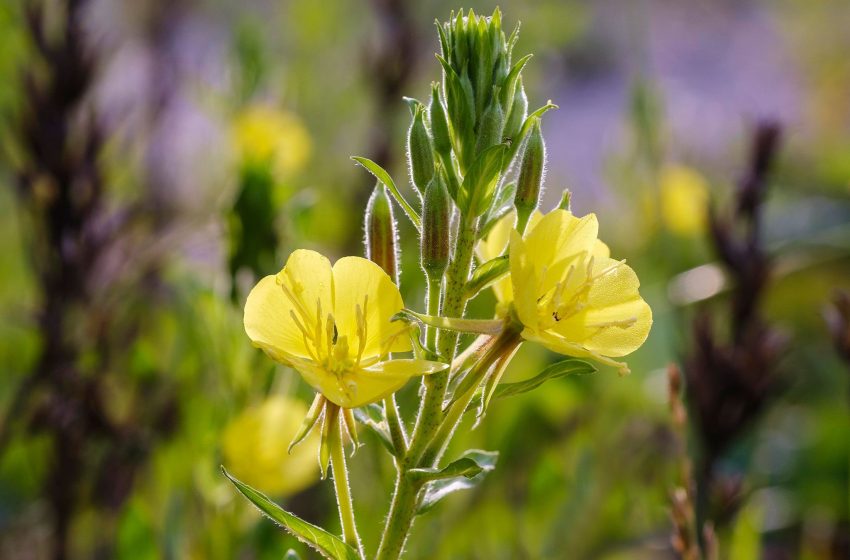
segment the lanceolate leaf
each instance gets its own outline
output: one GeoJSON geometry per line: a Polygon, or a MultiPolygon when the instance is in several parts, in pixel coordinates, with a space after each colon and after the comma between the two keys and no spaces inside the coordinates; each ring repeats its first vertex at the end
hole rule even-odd
{"type": "Polygon", "coordinates": [[[375,162],[365,157],[353,156],[352,159],[373,174],[376,178],[384,184],[396,200],[418,231],[421,230],[421,219],[418,213],[408,202],[398,189],[388,172],[375,162]]]}
{"type": "Polygon", "coordinates": [[[482,481],[486,474],[494,469],[498,456],[498,452],[475,450],[467,450],[462,457],[442,470],[457,470],[461,475],[427,482],[417,512],[419,514],[426,512],[448,495],[458,491],[475,487],[482,481]],[[469,477],[473,470],[469,466],[472,462],[481,470],[469,477]]]}
{"type": "Polygon", "coordinates": [[[509,259],[508,255],[502,255],[484,263],[479,267],[475,271],[465,287],[466,294],[471,298],[478,294],[480,291],[498,280],[509,271],[509,259]]]}
{"type": "Polygon", "coordinates": [[[464,214],[474,217],[480,216],[488,210],[493,199],[502,167],[503,159],[507,146],[503,144],[497,144],[486,149],[474,161],[465,175],[458,194],[458,206],[464,214]]]}
{"type": "Polygon", "coordinates": [[[430,468],[423,468],[411,469],[407,472],[407,476],[413,481],[419,483],[432,482],[432,481],[458,477],[473,478],[483,471],[483,467],[470,457],[462,457],[442,469],[430,468]]]}
{"type": "MultiPolygon", "coordinates": [[[[595,366],[587,362],[573,358],[569,358],[550,365],[539,374],[529,379],[512,383],[501,383],[496,387],[490,400],[517,395],[533,390],[549,380],[572,375],[583,375],[592,374],[598,371],[595,366]]],[[[482,403],[482,396],[480,392],[470,403],[465,411],[467,413],[480,408],[482,403]]]]}
{"type": "Polygon", "coordinates": [[[222,467],[222,472],[236,487],[239,491],[263,513],[305,544],[313,548],[326,558],[333,560],[360,560],[358,553],[341,539],[319,527],[301,519],[293,514],[286,511],[272,501],[262,493],[234,478],[222,467]]]}

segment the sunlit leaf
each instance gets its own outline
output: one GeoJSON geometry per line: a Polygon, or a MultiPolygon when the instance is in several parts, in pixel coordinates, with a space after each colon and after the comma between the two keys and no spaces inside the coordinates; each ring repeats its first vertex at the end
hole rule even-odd
{"type": "Polygon", "coordinates": [[[249,501],[253,503],[259,510],[302,542],[316,550],[326,558],[333,560],[359,560],[359,555],[354,549],[338,537],[286,511],[276,504],[265,495],[230,475],[225,468],[221,467],[223,473],[249,501]]]}
{"type": "Polygon", "coordinates": [[[461,458],[446,467],[446,470],[456,470],[462,474],[432,481],[427,483],[417,511],[418,515],[432,509],[441,499],[455,492],[475,487],[483,480],[487,473],[494,469],[498,456],[498,452],[475,450],[467,450],[461,458]],[[466,475],[471,473],[470,462],[475,464],[480,471],[470,477],[466,475]]]}
{"type": "Polygon", "coordinates": [[[399,190],[388,172],[375,162],[365,157],[353,156],[352,159],[366,169],[385,185],[411,221],[417,230],[421,230],[421,219],[418,213],[408,202],[399,190]]]}

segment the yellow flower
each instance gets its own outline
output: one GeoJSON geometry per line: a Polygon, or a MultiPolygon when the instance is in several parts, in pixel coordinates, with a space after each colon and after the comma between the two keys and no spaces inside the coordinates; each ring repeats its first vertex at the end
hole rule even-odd
{"type": "MultiPolygon", "coordinates": [[[[489,232],[486,237],[479,241],[476,247],[476,254],[482,263],[503,255],[507,248],[516,220],[516,211],[512,210],[499,219],[489,232]]],[[[491,286],[498,303],[497,314],[502,315],[507,306],[513,299],[513,294],[509,277],[505,276],[491,286]]],[[[529,219],[528,230],[532,229],[542,218],[542,212],[534,211],[529,219]]]]}
{"type": "Polygon", "coordinates": [[[307,131],[297,116],[291,113],[279,110],[269,105],[257,104],[248,107],[236,116],[233,126],[233,140],[241,161],[253,165],[259,164],[272,165],[276,174],[285,176],[299,170],[306,162],[312,150],[311,140],[307,131]]]}
{"type": "Polygon", "coordinates": [[[309,486],[320,477],[315,457],[315,449],[319,441],[319,433],[313,433],[310,437],[312,444],[295,448],[288,453],[289,441],[295,436],[307,411],[306,405],[300,401],[286,396],[273,396],[260,404],[244,411],[227,425],[222,436],[222,450],[226,466],[235,476],[248,483],[276,495],[288,495],[293,494],[309,486]]]}
{"type": "Polygon", "coordinates": [[[651,309],[638,293],[639,281],[633,270],[622,261],[611,260],[607,246],[598,243],[598,221],[593,213],[579,219],[565,210],[554,210],[542,218],[523,239],[515,230],[510,235],[510,268],[515,314],[523,325],[522,338],[537,342],[558,353],[578,357],[588,357],[618,368],[623,374],[628,372],[627,365],[610,358],[625,356],[640,347],[647,337],[652,323],[651,309]]]}
{"type": "Polygon", "coordinates": [[[709,187],[703,176],[693,169],[682,165],[669,165],[662,169],[660,177],[660,194],[661,216],[668,230],[674,234],[686,237],[696,236],[701,234],[705,231],[709,193],[709,187]]]}
{"type": "Polygon", "coordinates": [[[377,401],[401,388],[410,377],[437,372],[447,367],[441,363],[415,359],[386,359],[389,352],[402,352],[411,350],[406,324],[390,320],[404,306],[398,288],[377,264],[359,257],[343,257],[332,267],[328,259],[313,250],[297,250],[291,254],[284,268],[277,275],[264,277],[250,293],[245,306],[244,326],[252,342],[274,359],[297,370],[307,382],[334,404],[344,408],[354,408],[377,401]]]}

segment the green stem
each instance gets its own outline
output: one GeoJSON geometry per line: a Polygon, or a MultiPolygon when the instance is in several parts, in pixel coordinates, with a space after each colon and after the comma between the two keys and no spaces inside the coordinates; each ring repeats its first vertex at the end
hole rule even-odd
{"type": "Polygon", "coordinates": [[[418,490],[407,478],[405,471],[400,471],[397,476],[396,484],[390,511],[378,551],[376,555],[376,560],[396,560],[400,557],[416,513],[418,490]]]}
{"type": "MultiPolygon", "coordinates": [[[[447,272],[441,314],[452,317],[462,317],[467,299],[464,289],[471,270],[474,247],[476,240],[478,220],[463,222],[456,240],[454,257],[447,272]]],[[[442,417],[442,409],[449,377],[449,370],[427,376],[425,383],[425,392],[405,464],[409,466],[418,464],[420,456],[438,428],[442,417]]],[[[437,342],[437,347],[439,358],[447,363],[452,363],[459,333],[441,330],[437,342]]]]}
{"type": "MultiPolygon", "coordinates": [[[[376,559],[381,560],[396,560],[400,556],[415,516],[419,489],[406,476],[406,467],[399,471],[387,522],[376,559]]],[[[437,425],[434,436],[430,438],[419,464],[425,465],[426,461],[433,462],[447,443],[459,423],[464,411],[474,396],[477,388],[477,384],[469,389],[463,396],[450,407],[448,413],[437,425]]],[[[469,373],[482,379],[493,364],[510,356],[521,341],[519,330],[510,323],[496,339],[469,373]]]]}
{"type": "MultiPolygon", "coordinates": [[[[436,278],[428,276],[427,311],[428,315],[435,316],[439,315],[442,277],[436,278]]],[[[437,359],[436,345],[437,335],[437,328],[430,326],[426,327],[426,347],[432,354],[428,359],[437,359]]]]}
{"type": "Polygon", "coordinates": [[[339,509],[344,541],[357,550],[361,558],[364,557],[361,542],[357,531],[349,483],[343,443],[340,433],[341,426],[337,425],[335,429],[330,436],[330,442],[331,461],[334,485],[339,509]]]}
{"type": "MultiPolygon", "coordinates": [[[[481,382],[474,384],[462,395],[455,400],[446,412],[440,425],[422,455],[420,462],[428,465],[435,464],[439,459],[457,427],[467,408],[473,399],[481,382]]],[[[489,369],[498,362],[497,368],[504,368],[521,342],[520,330],[513,323],[509,323],[506,328],[494,341],[480,360],[467,375],[484,379],[489,369]]]]}
{"type": "Polygon", "coordinates": [[[391,438],[397,457],[404,457],[407,451],[407,437],[400,416],[394,393],[384,398],[385,417],[386,416],[391,438]]]}

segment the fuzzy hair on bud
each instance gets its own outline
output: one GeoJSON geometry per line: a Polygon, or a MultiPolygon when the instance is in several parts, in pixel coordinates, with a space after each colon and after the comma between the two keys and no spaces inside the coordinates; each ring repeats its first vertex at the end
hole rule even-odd
{"type": "Polygon", "coordinates": [[[365,241],[366,257],[380,266],[390,277],[394,282],[398,284],[398,250],[397,225],[389,195],[384,185],[378,182],[367,204],[365,216],[365,241]]]}
{"type": "Polygon", "coordinates": [[[422,228],[420,251],[420,259],[422,267],[429,279],[434,280],[442,278],[448,265],[450,249],[450,228],[451,202],[441,171],[434,174],[432,181],[426,187],[423,203],[422,228]]]}
{"type": "Polygon", "coordinates": [[[539,119],[535,119],[532,130],[527,139],[520,166],[514,203],[517,211],[517,231],[522,233],[533,211],[537,208],[542,191],[542,185],[544,180],[546,152],[539,119]]]}
{"type": "Polygon", "coordinates": [[[411,180],[416,190],[422,194],[434,175],[434,160],[431,139],[425,123],[425,108],[420,103],[415,110],[413,120],[408,132],[407,154],[411,180]]]}

